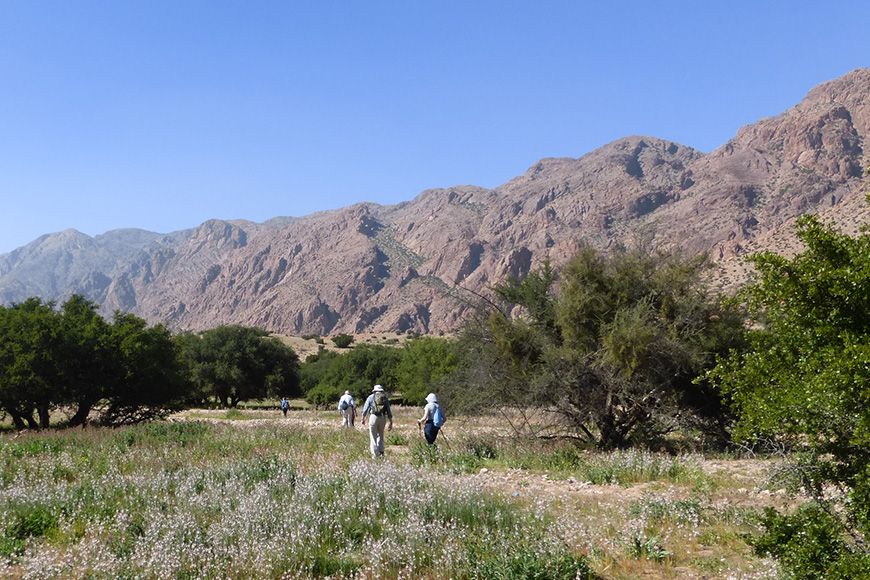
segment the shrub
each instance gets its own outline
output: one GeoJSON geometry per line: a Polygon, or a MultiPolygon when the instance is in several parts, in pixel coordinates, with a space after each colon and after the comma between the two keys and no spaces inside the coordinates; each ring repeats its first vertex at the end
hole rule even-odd
{"type": "Polygon", "coordinates": [[[672,553],[665,549],[662,545],[660,539],[654,536],[647,537],[643,535],[636,535],[631,538],[628,548],[629,555],[635,558],[644,558],[658,562],[663,561],[672,556],[672,553]]]}
{"type": "Polygon", "coordinates": [[[844,523],[838,515],[830,512],[824,503],[811,502],[798,508],[794,514],[788,515],[781,514],[772,508],[766,508],[760,522],[764,530],[762,534],[748,538],[757,554],[773,556],[789,571],[797,577],[813,580],[865,578],[870,567],[870,555],[851,541],[846,540],[849,536],[844,523]]]}
{"type": "Polygon", "coordinates": [[[13,511],[10,523],[8,524],[0,541],[0,554],[8,556],[17,555],[23,553],[27,540],[31,538],[38,538],[48,534],[58,526],[58,519],[56,514],[47,506],[40,504],[26,504],[16,506],[13,511]]]}
{"type": "Polygon", "coordinates": [[[306,401],[312,405],[319,408],[326,408],[336,404],[346,389],[342,386],[338,385],[333,385],[321,383],[309,390],[306,396],[306,401]]]}
{"type": "Polygon", "coordinates": [[[346,333],[342,333],[330,338],[337,348],[348,348],[354,341],[354,337],[346,333]]]}

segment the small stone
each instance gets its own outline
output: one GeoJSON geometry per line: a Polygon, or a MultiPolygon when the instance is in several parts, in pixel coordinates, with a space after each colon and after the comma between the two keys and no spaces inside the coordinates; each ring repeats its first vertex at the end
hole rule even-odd
{"type": "Polygon", "coordinates": [[[479,472],[479,474],[483,475],[484,474],[488,473],[489,470],[486,468],[481,468],[479,472]]]}

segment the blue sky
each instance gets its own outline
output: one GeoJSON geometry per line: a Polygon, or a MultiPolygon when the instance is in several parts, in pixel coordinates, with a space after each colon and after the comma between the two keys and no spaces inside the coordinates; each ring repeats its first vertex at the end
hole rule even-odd
{"type": "Polygon", "coordinates": [[[412,198],[423,189],[461,184],[497,186],[545,156],[577,156],[631,133],[658,136],[708,151],[725,142],[741,126],[795,105],[812,86],[870,63],[870,2],[545,2],[361,1],[357,2],[87,1],[3,0],[0,13],[0,252],[7,252],[45,233],[72,227],[92,235],[123,226],[165,232],[194,226],[209,218],[264,220],[277,215],[300,215],[362,201],[393,203],[412,198]]]}

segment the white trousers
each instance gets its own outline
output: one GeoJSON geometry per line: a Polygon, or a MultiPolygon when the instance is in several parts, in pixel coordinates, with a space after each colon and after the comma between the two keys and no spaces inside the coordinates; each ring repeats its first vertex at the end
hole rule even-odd
{"type": "Polygon", "coordinates": [[[354,424],[355,410],[353,407],[348,407],[346,410],[340,411],[343,421],[343,427],[353,427],[354,424]]]}
{"type": "Polygon", "coordinates": [[[368,418],[369,422],[370,442],[370,450],[373,457],[384,456],[384,434],[387,421],[386,414],[379,417],[372,414],[370,414],[368,418]]]}

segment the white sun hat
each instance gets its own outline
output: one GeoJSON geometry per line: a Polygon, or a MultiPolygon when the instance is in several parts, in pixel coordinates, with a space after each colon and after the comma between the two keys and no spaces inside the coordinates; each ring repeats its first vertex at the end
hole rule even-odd
{"type": "Polygon", "coordinates": [[[429,403],[437,403],[438,399],[437,395],[433,393],[429,393],[426,397],[425,400],[429,403]]]}
{"type": "Polygon", "coordinates": [[[378,384],[373,386],[373,392],[383,392],[384,390],[383,386],[382,386],[378,384]]]}

